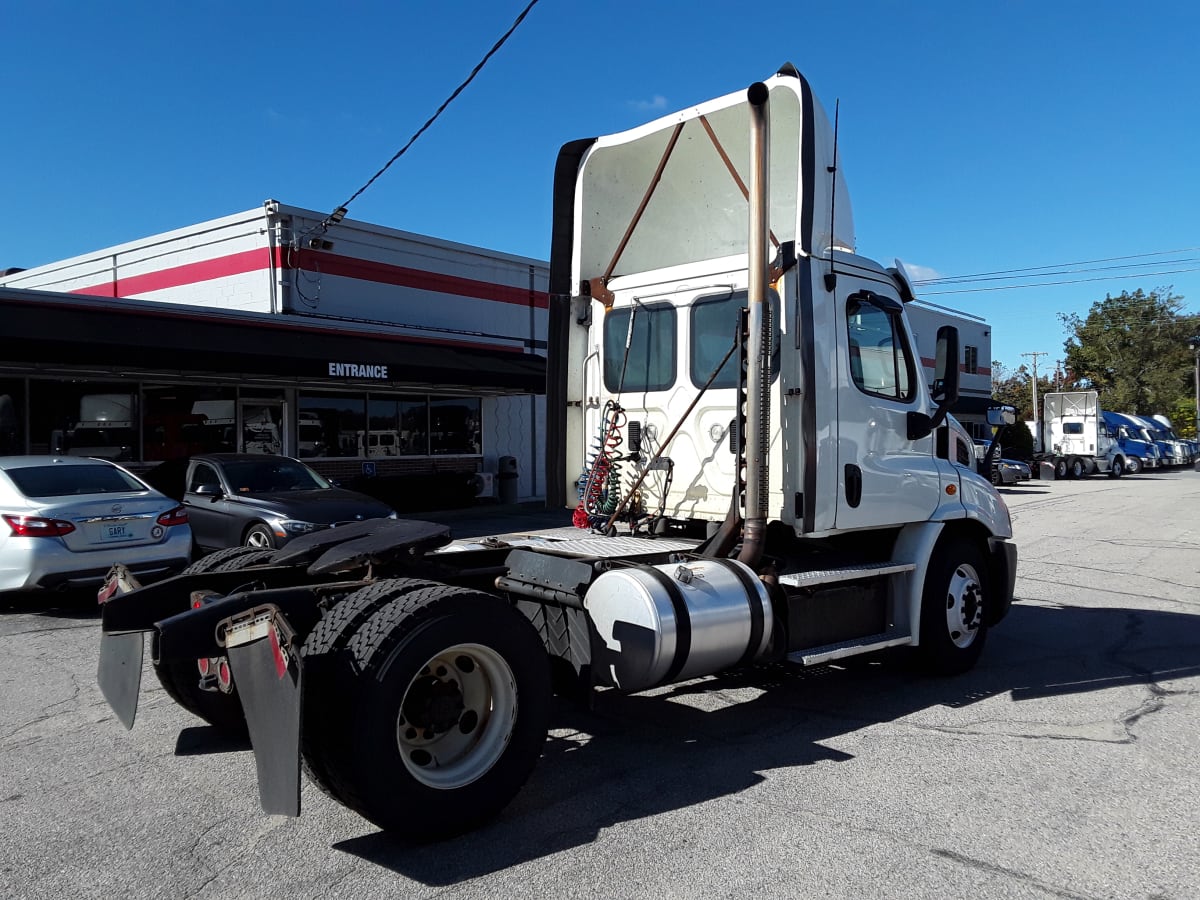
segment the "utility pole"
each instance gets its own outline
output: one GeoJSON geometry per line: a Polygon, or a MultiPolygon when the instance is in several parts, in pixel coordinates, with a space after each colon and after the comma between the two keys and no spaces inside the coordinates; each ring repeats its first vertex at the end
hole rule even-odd
{"type": "Polygon", "coordinates": [[[1035,426],[1035,447],[1040,451],[1044,452],[1045,448],[1041,439],[1041,429],[1037,391],[1038,385],[1037,362],[1039,356],[1049,356],[1048,352],[1031,352],[1021,354],[1022,357],[1032,357],[1032,393],[1033,415],[1035,426]]]}
{"type": "Polygon", "coordinates": [[[1195,413],[1196,417],[1195,428],[1197,436],[1200,439],[1200,334],[1190,339],[1189,344],[1189,348],[1193,351],[1195,358],[1194,386],[1195,394],[1195,413]]]}

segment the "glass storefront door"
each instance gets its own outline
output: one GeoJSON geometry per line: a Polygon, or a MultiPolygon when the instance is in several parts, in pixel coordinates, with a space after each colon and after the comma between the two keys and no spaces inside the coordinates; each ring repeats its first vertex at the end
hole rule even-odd
{"type": "Polygon", "coordinates": [[[278,455],[283,453],[284,441],[284,404],[281,400],[265,399],[241,399],[238,406],[239,411],[240,431],[239,451],[245,453],[278,455]]]}

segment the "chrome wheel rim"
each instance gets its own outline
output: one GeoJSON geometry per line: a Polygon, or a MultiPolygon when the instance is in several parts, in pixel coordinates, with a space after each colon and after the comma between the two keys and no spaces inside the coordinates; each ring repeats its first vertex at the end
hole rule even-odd
{"type": "Polygon", "coordinates": [[[946,625],[951,642],[960,649],[965,649],[975,641],[982,618],[983,603],[982,605],[983,592],[978,573],[970,564],[960,564],[952,574],[947,591],[946,608],[946,625]]]}
{"type": "Polygon", "coordinates": [[[435,789],[448,790],[466,786],[484,775],[500,760],[512,736],[517,712],[517,691],[514,674],[502,656],[490,648],[479,644],[459,644],[446,649],[429,659],[407,686],[397,719],[396,738],[401,758],[408,773],[422,784],[435,789]]]}
{"type": "Polygon", "coordinates": [[[252,547],[256,549],[270,549],[270,545],[267,536],[257,529],[249,533],[246,540],[246,546],[252,547]]]}

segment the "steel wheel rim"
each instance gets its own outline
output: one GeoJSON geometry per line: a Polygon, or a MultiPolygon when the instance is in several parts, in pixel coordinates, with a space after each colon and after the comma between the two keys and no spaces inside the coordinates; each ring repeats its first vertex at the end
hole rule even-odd
{"type": "Polygon", "coordinates": [[[982,616],[982,601],[983,593],[978,574],[972,565],[964,563],[958,566],[952,574],[947,590],[946,613],[947,633],[952,643],[961,650],[969,647],[976,639],[982,616]]]}
{"type": "Polygon", "coordinates": [[[458,644],[436,654],[418,671],[405,690],[397,720],[396,739],[402,761],[409,774],[424,786],[441,790],[457,789],[472,783],[489,771],[501,758],[512,736],[517,712],[517,691],[514,674],[505,659],[492,648],[477,644],[458,644]]]}

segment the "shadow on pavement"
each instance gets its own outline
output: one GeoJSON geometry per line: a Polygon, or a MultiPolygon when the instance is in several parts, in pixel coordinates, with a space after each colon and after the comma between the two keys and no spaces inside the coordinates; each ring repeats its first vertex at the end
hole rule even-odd
{"type": "MultiPolygon", "coordinates": [[[[807,670],[785,664],[740,671],[675,686],[656,696],[600,692],[592,712],[563,707],[554,723],[555,730],[529,783],[495,823],[476,832],[432,846],[407,845],[379,832],[340,842],[334,847],[429,885],[451,885],[591,842],[606,828],[739,793],[764,780],[765,770],[852,759],[821,742],[935,707],[962,707],[1005,693],[1018,703],[1046,697],[1142,685],[1169,704],[1171,693],[1156,682],[1200,675],[1200,616],[1145,610],[1018,605],[991,635],[979,668],[953,679],[927,679],[902,666],[862,660],[846,667],[830,666],[807,670]],[[748,688],[763,690],[756,698],[738,703],[723,693],[748,688]],[[707,712],[693,706],[696,702],[725,706],[707,712]]],[[[1122,713],[1112,723],[1113,743],[1131,742],[1138,717],[1122,713]]],[[[1124,701],[1113,708],[1129,711],[1124,701]]]]}

